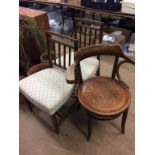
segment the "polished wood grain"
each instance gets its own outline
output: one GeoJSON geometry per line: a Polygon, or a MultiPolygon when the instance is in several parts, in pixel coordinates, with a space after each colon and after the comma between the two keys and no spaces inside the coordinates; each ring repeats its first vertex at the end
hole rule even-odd
{"type": "Polygon", "coordinates": [[[127,88],[119,82],[108,77],[94,77],[90,79],[85,81],[80,87],[78,90],[78,95],[80,103],[87,109],[92,112],[95,113],[102,115],[114,115],[119,113],[123,111],[129,106],[130,100],[130,94],[128,88],[127,88]]]}
{"type": "Polygon", "coordinates": [[[87,47],[79,49],[75,56],[75,65],[74,70],[75,80],[74,80],[76,84],[77,92],[78,99],[80,103],[84,108],[86,112],[87,117],[88,131],[87,140],[89,141],[91,137],[91,131],[92,133],[91,124],[92,124],[91,119],[104,120],[111,120],[116,118],[122,115],[121,130],[122,133],[125,133],[125,125],[128,113],[130,102],[131,95],[130,94],[129,88],[125,82],[122,79],[119,73],[120,66],[125,63],[130,63],[134,65],[134,61],[124,55],[120,45],[113,45],[109,46],[105,45],[98,44],[100,45],[94,45],[87,47]],[[112,56],[116,58],[113,66],[113,70],[115,70],[118,77],[118,79],[113,79],[116,77],[109,77],[99,76],[91,78],[85,81],[83,81],[81,70],[80,62],[86,58],[93,56],[102,56],[100,55],[112,56]],[[120,57],[124,59],[124,61],[118,63],[118,58],[120,57]]]}
{"type": "Polygon", "coordinates": [[[101,44],[95,44],[97,45],[92,45],[88,47],[85,47],[80,49],[76,52],[75,57],[78,64],[81,60],[82,60],[89,57],[94,56],[104,55],[115,56],[121,57],[125,59],[130,62],[134,61],[131,59],[123,53],[122,49],[120,45],[111,45],[109,46],[101,44]]]}

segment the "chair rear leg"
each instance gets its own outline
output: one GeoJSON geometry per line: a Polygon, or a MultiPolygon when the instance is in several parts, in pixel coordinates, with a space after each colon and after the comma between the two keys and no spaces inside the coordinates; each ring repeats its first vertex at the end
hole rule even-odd
{"type": "Polygon", "coordinates": [[[100,76],[100,57],[98,55],[97,59],[99,60],[99,65],[98,69],[96,73],[96,76],[100,76]]]}
{"type": "Polygon", "coordinates": [[[91,135],[91,130],[92,132],[91,125],[91,117],[88,111],[87,112],[87,118],[88,130],[87,141],[90,141],[91,135]]]}
{"type": "Polygon", "coordinates": [[[28,106],[30,111],[33,112],[33,109],[30,102],[28,102],[30,101],[25,98],[26,99],[26,103],[28,106]]]}
{"type": "Polygon", "coordinates": [[[58,119],[57,121],[56,115],[52,115],[51,117],[55,130],[57,134],[59,134],[58,123],[58,119]]]}
{"type": "Polygon", "coordinates": [[[27,104],[31,112],[33,112],[33,110],[31,106],[29,101],[28,100],[27,104]]]}
{"type": "Polygon", "coordinates": [[[122,118],[121,129],[121,133],[124,134],[125,132],[125,127],[126,121],[128,114],[128,107],[123,114],[122,118]]]}

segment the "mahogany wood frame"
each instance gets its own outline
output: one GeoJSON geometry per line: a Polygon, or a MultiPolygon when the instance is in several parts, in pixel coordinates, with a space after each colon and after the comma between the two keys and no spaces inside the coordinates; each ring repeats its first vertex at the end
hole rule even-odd
{"type": "MultiPolygon", "coordinates": [[[[46,68],[51,68],[55,66],[59,69],[64,70],[65,72],[66,68],[66,62],[65,64],[66,58],[66,52],[67,46],[69,49],[69,55],[68,64],[71,65],[71,49],[75,52],[78,48],[78,42],[76,39],[63,35],[59,34],[49,31],[46,32],[47,40],[48,49],[49,59],[49,63],[43,63],[35,65],[30,68],[27,73],[28,76],[46,68]],[[59,46],[58,57],[58,62],[56,62],[56,56],[55,45],[57,44],[59,46]],[[61,53],[63,53],[63,54],[64,60],[63,58],[64,64],[61,63],[61,58],[60,51],[63,50],[61,53]],[[69,43],[66,43],[65,41],[66,39],[69,40],[69,43]],[[74,43],[71,46],[70,42],[74,43]],[[63,46],[63,49],[59,47],[61,46],[63,46]]],[[[59,126],[64,119],[65,118],[66,118],[68,114],[66,114],[63,118],[57,111],[55,114],[50,116],[54,126],[55,130],[58,135],[59,131],[59,126]],[[59,117],[60,119],[57,118],[59,117]]],[[[30,103],[29,102],[27,103],[30,110],[32,112],[33,110],[30,103]]],[[[70,113],[71,111],[71,110],[76,102],[77,102],[77,98],[69,110],[70,113]]]]}

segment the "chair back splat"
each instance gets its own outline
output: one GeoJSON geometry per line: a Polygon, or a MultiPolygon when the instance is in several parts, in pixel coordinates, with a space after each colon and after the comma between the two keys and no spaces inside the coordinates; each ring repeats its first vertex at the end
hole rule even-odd
{"type": "Polygon", "coordinates": [[[79,43],[79,48],[84,47],[96,44],[100,44],[102,41],[103,30],[104,26],[103,22],[96,21],[94,20],[78,18],[75,18],[74,21],[74,38],[78,39],[79,43]]]}
{"type": "Polygon", "coordinates": [[[72,38],[64,35],[59,34],[49,31],[46,33],[47,39],[48,51],[49,59],[49,63],[50,67],[53,67],[53,65],[63,69],[66,70],[67,67],[71,65],[72,62],[74,62],[74,58],[71,53],[74,52],[78,50],[78,43],[77,39],[72,38]]]}

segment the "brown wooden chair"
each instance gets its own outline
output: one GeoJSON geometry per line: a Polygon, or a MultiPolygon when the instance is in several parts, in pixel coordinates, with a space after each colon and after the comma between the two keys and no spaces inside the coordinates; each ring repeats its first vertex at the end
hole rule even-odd
{"type": "MultiPolygon", "coordinates": [[[[86,47],[91,45],[100,44],[102,43],[103,32],[104,28],[104,23],[102,22],[97,21],[85,18],[75,18],[74,21],[74,28],[73,32],[74,38],[76,38],[78,41],[79,48],[86,47]]],[[[92,63],[94,61],[96,61],[96,66],[93,68],[97,68],[96,73],[97,75],[101,74],[99,73],[100,69],[100,64],[99,57],[92,57],[87,59],[91,59],[92,63]]]]}
{"type": "Polygon", "coordinates": [[[103,34],[104,26],[103,22],[101,22],[97,21],[84,18],[75,18],[74,21],[74,30],[73,32],[74,38],[78,39],[79,44],[79,48],[88,46],[96,44],[100,44],[102,42],[102,38],[103,34]]]}
{"type": "Polygon", "coordinates": [[[125,131],[125,124],[127,117],[131,97],[129,87],[122,80],[119,73],[119,69],[121,65],[128,62],[129,63],[134,64],[134,60],[124,55],[119,45],[106,46],[104,45],[93,45],[91,46],[79,49],[75,56],[75,64],[68,68],[67,73],[67,79],[68,83],[72,83],[75,82],[77,87],[77,93],[78,99],[80,103],[85,110],[87,114],[88,120],[88,133],[87,140],[90,140],[91,134],[91,119],[106,120],[111,120],[118,117],[122,114],[122,118],[121,131],[123,134],[125,131]],[[81,66],[80,63],[83,60],[91,56],[102,56],[100,55],[105,55],[109,56],[120,57],[124,59],[125,60],[117,64],[113,64],[118,66],[115,67],[115,75],[116,73],[118,79],[114,79],[114,77],[110,77],[98,76],[91,78],[85,81],[82,80],[81,66]]]}
{"type": "Polygon", "coordinates": [[[32,111],[31,103],[43,111],[48,113],[50,115],[57,133],[59,132],[58,127],[60,123],[60,121],[58,121],[58,115],[57,111],[62,107],[71,96],[74,91],[74,84],[69,85],[66,81],[65,71],[67,67],[67,66],[71,64],[71,62],[74,62],[74,57],[71,57],[71,51],[74,52],[78,49],[78,44],[77,40],[69,37],[50,32],[47,32],[48,51],[49,57],[49,63],[44,63],[33,66],[29,69],[28,73],[28,77],[24,78],[25,79],[20,80],[19,84],[20,88],[20,91],[30,103],[28,104],[31,111],[32,111]]]}
{"type": "MultiPolygon", "coordinates": [[[[57,41],[58,37],[63,38],[65,38],[60,40],[59,41],[59,45],[58,42],[56,44],[54,48],[53,52],[56,52],[55,53],[53,57],[54,63],[58,63],[60,60],[60,64],[64,64],[67,69],[70,65],[74,64],[74,62],[75,50],[72,50],[68,48],[63,48],[65,47],[60,45],[60,41],[63,42],[64,46],[66,44],[72,44],[72,42],[66,38],[70,38],[70,37],[52,32],[50,33],[52,33],[53,41],[57,41]],[[60,54],[63,53],[65,54],[60,54]]],[[[99,62],[96,57],[91,57],[93,58],[84,59],[86,60],[81,61],[81,70],[83,74],[83,80],[89,79],[90,78],[95,75],[97,71],[99,66],[99,62]]],[[[78,49],[78,44],[76,41],[76,49],[78,49]]],[[[75,39],[71,38],[74,40],[77,40],[75,39]]]]}

